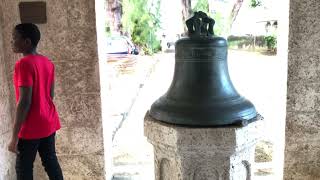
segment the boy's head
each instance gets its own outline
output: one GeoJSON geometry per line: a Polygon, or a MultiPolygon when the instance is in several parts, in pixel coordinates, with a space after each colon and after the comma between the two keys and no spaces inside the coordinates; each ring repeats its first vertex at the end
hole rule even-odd
{"type": "Polygon", "coordinates": [[[36,49],[37,46],[41,36],[40,32],[37,26],[31,23],[24,23],[16,25],[13,31],[12,46],[13,44],[13,51],[17,53],[24,53],[34,49],[36,49]]]}

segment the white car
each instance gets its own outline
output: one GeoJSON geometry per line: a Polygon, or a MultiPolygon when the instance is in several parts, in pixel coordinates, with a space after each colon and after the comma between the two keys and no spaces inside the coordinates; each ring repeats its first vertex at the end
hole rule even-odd
{"type": "Polygon", "coordinates": [[[108,38],[107,39],[107,54],[131,54],[138,55],[139,53],[138,49],[136,47],[131,41],[130,39],[125,36],[113,36],[108,38]]]}

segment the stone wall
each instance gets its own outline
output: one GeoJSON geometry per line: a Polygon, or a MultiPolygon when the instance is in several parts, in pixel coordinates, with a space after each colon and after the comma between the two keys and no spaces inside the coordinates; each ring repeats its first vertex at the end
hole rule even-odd
{"type": "Polygon", "coordinates": [[[284,176],[286,180],[299,179],[307,180],[320,179],[320,140],[320,81],[320,19],[320,1],[316,0],[290,0],[289,50],[288,59],[288,79],[287,102],[286,135],[285,160],[285,169],[284,176]]]}
{"type": "MultiPolygon", "coordinates": [[[[49,56],[53,61],[56,67],[56,78],[55,103],[59,112],[62,124],[62,128],[57,135],[57,153],[66,179],[73,180],[87,179],[89,180],[104,179],[104,159],[101,108],[97,43],[95,13],[95,0],[61,0],[57,1],[45,0],[47,4],[47,23],[39,25],[42,36],[39,46],[39,53],[49,56]]],[[[2,0],[3,23],[4,51],[5,57],[1,60],[5,60],[6,68],[11,71],[7,74],[7,80],[12,88],[11,80],[13,67],[15,62],[19,57],[11,53],[10,41],[12,29],[15,24],[19,23],[18,8],[19,0],[2,0]]],[[[35,171],[35,179],[46,179],[44,171],[38,159],[37,160],[35,171]]],[[[0,68],[5,68],[1,62],[0,68]]],[[[11,102],[13,102],[13,96],[11,95],[11,102]]],[[[11,87],[9,92],[14,92],[11,87]]]]}
{"type": "MultiPolygon", "coordinates": [[[[2,29],[3,25],[2,10],[0,13],[0,180],[13,180],[15,176],[14,165],[14,154],[7,152],[7,146],[9,141],[11,137],[12,122],[12,118],[10,110],[10,99],[9,101],[10,93],[7,78],[8,74],[6,66],[4,61],[3,40],[3,33],[2,29]]],[[[1,10],[1,3],[0,5],[0,10],[1,10]]]]}

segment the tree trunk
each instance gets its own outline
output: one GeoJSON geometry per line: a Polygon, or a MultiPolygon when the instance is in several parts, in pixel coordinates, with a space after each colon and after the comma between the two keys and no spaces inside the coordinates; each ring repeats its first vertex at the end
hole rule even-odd
{"type": "Polygon", "coordinates": [[[233,6],[230,16],[230,30],[234,22],[235,21],[238,14],[242,5],[244,0],[236,0],[235,4],[233,6]]]}
{"type": "Polygon", "coordinates": [[[112,32],[119,32],[121,35],[122,33],[122,25],[121,21],[122,15],[122,0],[106,0],[107,2],[107,16],[109,24],[110,30],[112,32]]]}
{"type": "Polygon", "coordinates": [[[181,0],[182,4],[182,17],[183,25],[184,33],[188,32],[187,31],[187,27],[185,25],[185,21],[190,17],[192,13],[191,0],[181,0]]]}

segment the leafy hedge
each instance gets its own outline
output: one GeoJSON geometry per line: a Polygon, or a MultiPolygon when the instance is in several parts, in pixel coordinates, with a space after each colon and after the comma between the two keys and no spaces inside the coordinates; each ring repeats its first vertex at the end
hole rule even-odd
{"type": "Polygon", "coordinates": [[[123,0],[122,4],[124,13],[122,19],[124,29],[131,34],[132,39],[134,43],[140,47],[147,54],[151,54],[160,50],[160,40],[157,38],[156,33],[160,27],[160,0],[123,0]]]}
{"type": "Polygon", "coordinates": [[[255,39],[255,47],[259,47],[262,48],[264,47],[268,49],[269,50],[275,51],[277,47],[277,40],[276,36],[255,36],[257,37],[251,36],[230,36],[226,39],[228,40],[229,47],[235,47],[240,49],[243,48],[249,47],[253,47],[254,43],[254,37],[255,39]]]}

